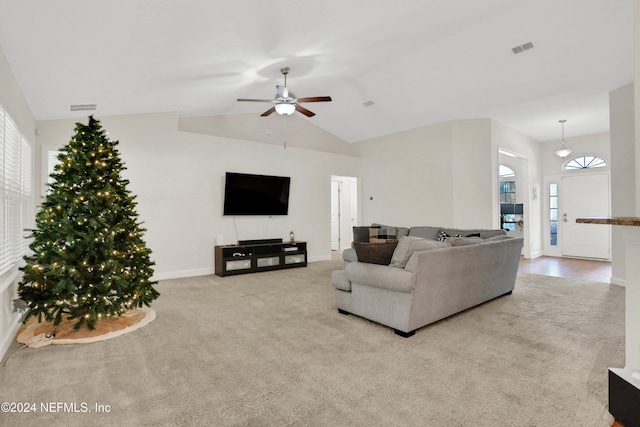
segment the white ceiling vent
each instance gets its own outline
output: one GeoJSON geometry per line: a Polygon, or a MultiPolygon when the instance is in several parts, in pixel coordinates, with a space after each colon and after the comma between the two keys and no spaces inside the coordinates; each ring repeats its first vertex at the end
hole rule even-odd
{"type": "Polygon", "coordinates": [[[69,110],[73,112],[74,111],[93,111],[97,109],[97,104],[72,104],[69,106],[69,110]]]}
{"type": "Polygon", "coordinates": [[[532,49],[534,46],[532,42],[527,42],[527,43],[517,46],[513,47],[512,50],[514,54],[517,54],[522,52],[526,50],[532,49]]]}

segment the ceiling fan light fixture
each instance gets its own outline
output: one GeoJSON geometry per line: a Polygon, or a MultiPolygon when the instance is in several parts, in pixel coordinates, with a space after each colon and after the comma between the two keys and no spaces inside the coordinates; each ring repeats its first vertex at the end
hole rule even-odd
{"type": "Polygon", "coordinates": [[[286,116],[294,113],[296,108],[294,104],[288,103],[278,103],[275,105],[275,109],[278,114],[286,116]]]}
{"type": "Polygon", "coordinates": [[[555,154],[560,157],[563,158],[567,157],[572,151],[567,145],[564,135],[564,124],[566,121],[564,118],[563,120],[559,120],[559,124],[560,122],[562,126],[562,138],[560,147],[555,151],[555,154]]]}

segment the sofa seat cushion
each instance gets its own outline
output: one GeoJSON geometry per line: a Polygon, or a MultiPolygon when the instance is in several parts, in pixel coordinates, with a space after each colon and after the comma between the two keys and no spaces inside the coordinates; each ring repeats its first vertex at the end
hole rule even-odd
{"type": "Polygon", "coordinates": [[[415,274],[404,269],[392,268],[386,266],[356,262],[352,262],[347,265],[344,271],[348,280],[353,283],[366,284],[366,285],[396,291],[410,293],[415,289],[416,279],[415,274]]]}
{"type": "Polygon", "coordinates": [[[418,237],[408,236],[403,236],[398,242],[398,244],[394,252],[389,266],[393,267],[404,268],[411,256],[415,251],[419,251],[451,246],[451,244],[446,242],[441,242],[434,240],[430,240],[418,237]]]}
{"type": "Polygon", "coordinates": [[[351,282],[347,278],[344,270],[334,270],[332,273],[332,283],[335,288],[344,291],[351,292],[351,282]]]}
{"type": "Polygon", "coordinates": [[[358,262],[377,264],[388,266],[391,261],[393,254],[398,243],[398,241],[392,241],[394,242],[380,243],[370,243],[354,242],[354,246],[357,256],[358,262]]]}

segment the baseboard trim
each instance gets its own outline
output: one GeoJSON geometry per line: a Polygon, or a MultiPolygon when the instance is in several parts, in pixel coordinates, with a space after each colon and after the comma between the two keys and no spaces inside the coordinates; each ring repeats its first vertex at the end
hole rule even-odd
{"type": "Polygon", "coordinates": [[[10,329],[9,333],[0,344],[0,360],[2,360],[6,354],[14,339],[22,323],[20,322],[21,316],[17,315],[15,318],[13,327],[10,329]]]}
{"type": "Polygon", "coordinates": [[[196,269],[175,271],[156,273],[152,278],[152,280],[166,280],[182,278],[189,277],[210,275],[215,274],[215,267],[208,267],[206,268],[196,269]]]}
{"type": "Polygon", "coordinates": [[[626,280],[613,276],[611,276],[610,279],[610,283],[616,285],[623,287],[626,287],[626,280]]]}

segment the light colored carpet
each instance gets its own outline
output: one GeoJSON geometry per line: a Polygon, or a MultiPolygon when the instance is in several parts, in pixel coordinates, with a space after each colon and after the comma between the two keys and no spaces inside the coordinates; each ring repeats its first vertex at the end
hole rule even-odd
{"type": "Polygon", "coordinates": [[[329,273],[342,265],[340,261],[315,262],[304,268],[223,278],[212,276],[160,282],[161,296],[153,305],[158,317],[146,327],[120,337],[87,345],[50,346],[38,349],[11,347],[0,368],[0,402],[36,402],[37,413],[0,413],[0,425],[83,425],[154,426],[163,425],[262,426],[610,426],[613,421],[607,410],[607,366],[624,366],[624,289],[612,285],[521,274],[514,293],[417,331],[408,340],[395,335],[392,330],[358,317],[337,314],[329,273]],[[109,413],[40,412],[40,402],[63,402],[94,409],[96,404],[109,405],[109,413]]]}

